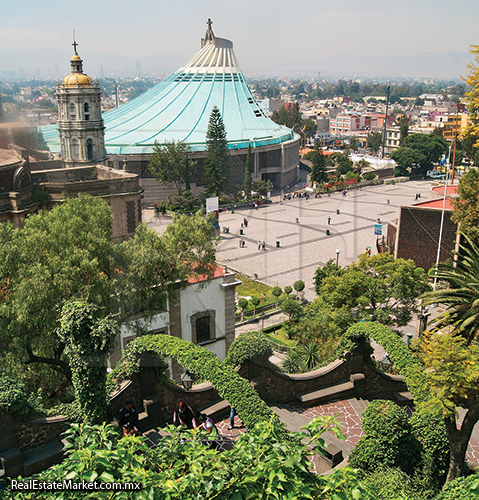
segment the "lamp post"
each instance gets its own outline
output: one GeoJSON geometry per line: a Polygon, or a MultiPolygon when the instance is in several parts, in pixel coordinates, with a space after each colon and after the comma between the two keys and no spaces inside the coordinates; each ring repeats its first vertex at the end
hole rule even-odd
{"type": "Polygon", "coordinates": [[[181,375],[180,379],[183,386],[185,390],[189,391],[192,387],[193,383],[193,379],[192,374],[188,370],[184,369],[182,374],[181,375]]]}
{"type": "Polygon", "coordinates": [[[380,364],[384,371],[388,370],[391,365],[391,362],[387,353],[386,353],[382,360],[381,360],[380,364]]]}
{"type": "Polygon", "coordinates": [[[339,267],[339,260],[340,250],[338,249],[336,249],[336,267],[339,267]]]}

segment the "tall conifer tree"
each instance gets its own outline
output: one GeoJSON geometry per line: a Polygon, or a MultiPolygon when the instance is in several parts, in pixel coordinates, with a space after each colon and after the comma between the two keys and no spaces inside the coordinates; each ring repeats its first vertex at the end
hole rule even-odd
{"type": "Polygon", "coordinates": [[[244,188],[245,197],[248,198],[251,196],[252,188],[252,170],[253,172],[252,166],[251,145],[249,145],[248,148],[248,152],[246,161],[245,172],[244,184],[243,188],[244,188]]]}
{"type": "Polygon", "coordinates": [[[207,194],[210,196],[219,196],[220,191],[228,191],[230,181],[229,168],[229,159],[226,135],[224,124],[219,109],[215,106],[212,111],[210,116],[206,138],[206,146],[205,173],[207,188],[207,194]]]}

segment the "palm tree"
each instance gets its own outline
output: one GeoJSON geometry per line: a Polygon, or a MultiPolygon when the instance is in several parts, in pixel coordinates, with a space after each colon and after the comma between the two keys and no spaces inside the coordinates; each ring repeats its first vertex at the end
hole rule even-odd
{"type": "Polygon", "coordinates": [[[306,372],[314,370],[321,360],[321,356],[318,344],[314,342],[310,342],[303,345],[299,348],[299,353],[301,361],[302,366],[306,372]]]}
{"type": "Polygon", "coordinates": [[[472,342],[479,331],[479,249],[476,244],[465,235],[461,235],[465,241],[465,245],[460,245],[460,249],[455,260],[439,264],[436,275],[436,266],[429,271],[429,276],[436,276],[438,281],[442,281],[448,284],[447,288],[435,290],[421,296],[424,305],[436,303],[447,305],[447,310],[437,318],[437,325],[441,327],[452,326],[467,340],[468,345],[472,342]]]}

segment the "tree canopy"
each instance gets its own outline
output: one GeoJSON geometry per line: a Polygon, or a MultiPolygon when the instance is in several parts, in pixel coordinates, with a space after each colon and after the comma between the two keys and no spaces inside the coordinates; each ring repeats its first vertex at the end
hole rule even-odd
{"type": "Polygon", "coordinates": [[[455,223],[460,224],[461,232],[466,235],[477,244],[479,241],[479,170],[475,168],[468,170],[461,178],[457,189],[458,199],[452,199],[452,203],[454,208],[452,219],[455,223]]]}
{"type": "Polygon", "coordinates": [[[172,295],[171,283],[186,281],[191,275],[211,275],[215,257],[215,242],[211,238],[211,227],[201,215],[180,217],[168,227],[161,237],[144,225],[140,225],[134,237],[124,242],[111,242],[112,213],[106,201],[82,195],[55,207],[50,211],[43,211],[26,219],[22,230],[9,223],[0,224],[0,245],[2,257],[0,264],[0,356],[10,359],[5,369],[15,375],[27,374],[36,387],[43,387],[46,393],[52,396],[71,380],[71,370],[64,353],[66,344],[56,335],[63,305],[72,299],[85,301],[97,307],[99,318],[121,311],[123,319],[141,311],[146,317],[165,305],[166,298],[172,295]]]}
{"type": "Polygon", "coordinates": [[[190,151],[189,145],[181,141],[172,141],[166,141],[162,146],[155,141],[153,152],[148,158],[148,167],[151,173],[158,182],[163,183],[175,183],[179,195],[184,184],[186,190],[190,190],[190,179],[196,164],[192,162],[187,158],[190,151]]]}
{"type": "Polygon", "coordinates": [[[412,260],[396,259],[390,254],[386,253],[369,256],[365,252],[359,256],[358,261],[345,268],[332,269],[330,264],[324,273],[316,273],[317,292],[322,301],[330,307],[337,310],[342,309],[349,313],[355,308],[360,318],[370,318],[388,326],[404,326],[410,321],[413,312],[417,310],[417,297],[429,289],[426,275],[423,269],[416,267],[412,260]]]}

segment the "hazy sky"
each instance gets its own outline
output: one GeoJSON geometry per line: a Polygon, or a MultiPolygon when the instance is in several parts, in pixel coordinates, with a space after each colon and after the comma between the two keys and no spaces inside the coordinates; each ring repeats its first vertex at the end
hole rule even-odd
{"type": "Polygon", "coordinates": [[[199,49],[200,39],[205,33],[207,17],[212,17],[215,35],[232,40],[240,62],[253,53],[276,57],[315,56],[325,57],[343,54],[408,56],[426,52],[444,53],[451,51],[468,52],[470,43],[479,44],[479,0],[295,0],[243,0],[239,1],[185,0],[78,0],[0,0],[2,27],[0,31],[0,48],[21,51],[70,47],[74,28],[80,52],[95,52],[119,54],[136,58],[161,54],[171,54],[191,56],[199,49]]]}

